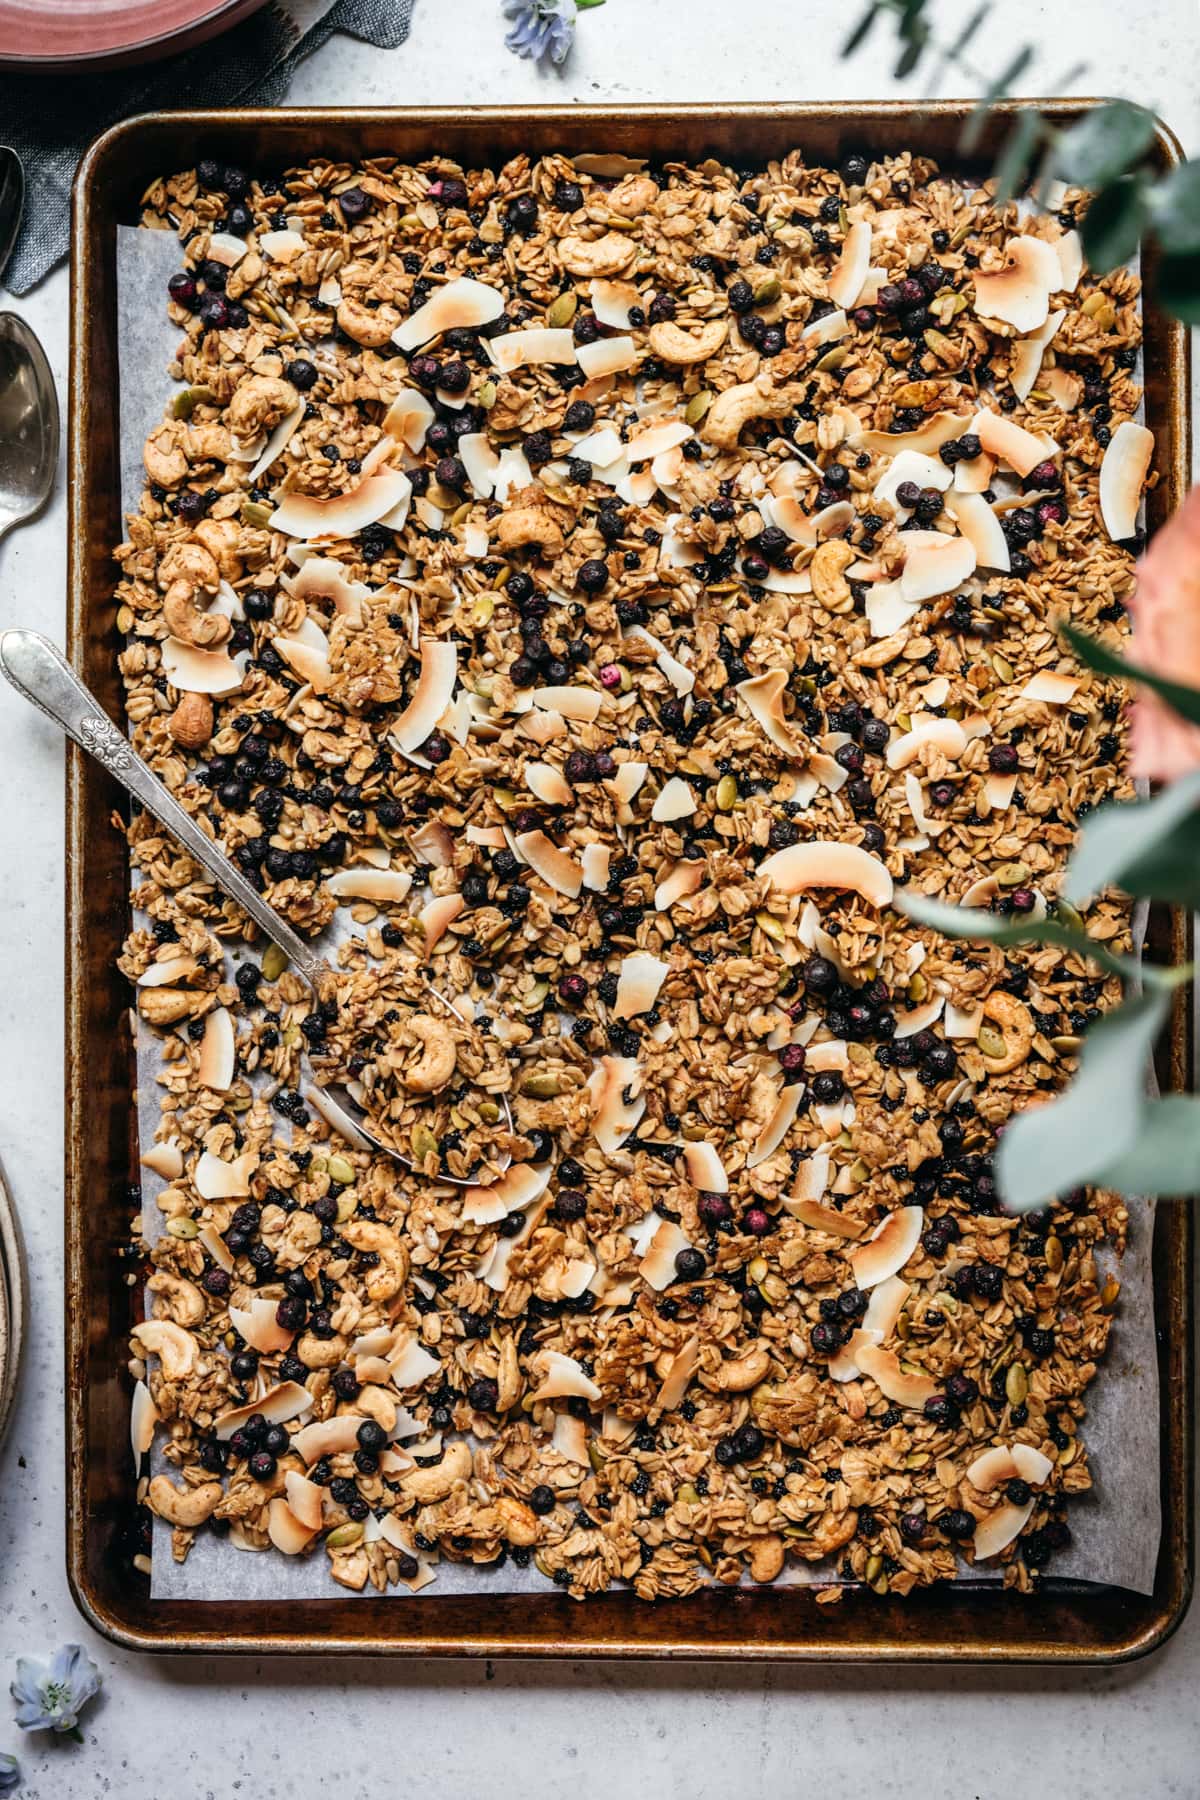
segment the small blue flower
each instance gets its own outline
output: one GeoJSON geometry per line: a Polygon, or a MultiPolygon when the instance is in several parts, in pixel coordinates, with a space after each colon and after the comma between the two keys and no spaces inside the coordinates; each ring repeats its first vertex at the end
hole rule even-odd
{"type": "Polygon", "coordinates": [[[548,55],[555,65],[562,65],[573,44],[578,8],[575,0],[503,0],[502,12],[514,23],[505,40],[506,47],[523,58],[539,60],[548,55]]]}
{"type": "Polygon", "coordinates": [[[0,1794],[8,1793],[20,1783],[21,1777],[20,1768],[16,1758],[9,1753],[0,1752],[0,1794]]]}
{"type": "Polygon", "coordinates": [[[79,1738],[78,1716],[99,1690],[101,1679],[98,1669],[79,1644],[69,1644],[56,1651],[48,1667],[25,1657],[18,1660],[16,1680],[11,1684],[10,1692],[17,1703],[17,1723],[24,1730],[51,1730],[79,1738]]]}

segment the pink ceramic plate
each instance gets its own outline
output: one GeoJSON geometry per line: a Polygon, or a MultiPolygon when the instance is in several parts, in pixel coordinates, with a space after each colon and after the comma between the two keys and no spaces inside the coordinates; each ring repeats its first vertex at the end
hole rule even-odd
{"type": "Polygon", "coordinates": [[[195,45],[223,31],[261,6],[265,0],[0,0],[0,66],[27,68],[100,68],[144,61],[195,45]]]}

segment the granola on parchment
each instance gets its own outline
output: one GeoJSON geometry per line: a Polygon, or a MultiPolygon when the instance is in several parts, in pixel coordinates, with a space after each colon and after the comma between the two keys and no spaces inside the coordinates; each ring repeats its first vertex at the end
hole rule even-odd
{"type": "MultiPolygon", "coordinates": [[[[999,1210],[990,1159],[1005,1119],[1060,1087],[1114,985],[1060,950],[947,943],[892,905],[897,886],[1018,914],[1052,906],[1075,824],[1102,797],[1123,791],[1118,693],[1063,654],[1058,620],[1120,636],[1150,445],[1137,423],[1138,282],[1081,268],[1075,194],[1030,219],[910,156],[810,169],[798,152],[759,171],[563,156],[470,172],[447,163],[314,164],[269,182],[211,164],[151,185],[142,222],[181,235],[174,397],[146,447],[147,490],[118,552],[121,659],[136,747],[297,929],[316,935],[344,908],[357,929],[324,1004],[144,814],[127,828],[141,919],[122,955],[143,1020],[162,1034],[162,1126],[145,1159],[166,1181],[135,1352],[134,1451],[160,1436],[173,1471],[140,1487],[183,1558],[201,1526],[254,1550],[324,1554],[343,1586],[423,1585],[438,1558],[528,1564],[580,1597],[624,1581],[646,1599],[782,1574],[791,1558],[893,1594],[990,1565],[1023,1588],[1067,1537],[1064,1502],[1091,1482],[1079,1427],[1119,1294],[1095,1253],[1124,1245],[1124,1206],[1091,1191],[1019,1220],[999,1210]],[[307,1099],[308,1069],[355,1080],[422,1172],[343,1143],[307,1099]],[[447,1043],[425,984],[457,998],[468,1024],[447,1043]]],[[[1088,913],[1094,935],[1127,944],[1127,909],[1106,895],[1088,913]]]]}

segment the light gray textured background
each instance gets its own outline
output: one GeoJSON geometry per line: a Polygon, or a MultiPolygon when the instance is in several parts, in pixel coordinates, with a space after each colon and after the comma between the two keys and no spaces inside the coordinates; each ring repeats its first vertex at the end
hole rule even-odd
{"type": "MultiPolygon", "coordinates": [[[[850,1794],[868,1800],[1009,1800],[1024,1776],[1056,1799],[1195,1797],[1200,1736],[1200,1610],[1157,1657],[1123,1671],[1059,1676],[964,1669],[922,1672],[591,1666],[170,1661],[121,1655],[86,1631],[69,1598],[63,1571],[61,1298],[62,762],[58,742],[7,689],[0,696],[0,739],[8,753],[0,828],[0,1146],[30,1239],[35,1311],[30,1366],[14,1427],[0,1457],[0,1747],[21,1754],[27,1800],[239,1800],[319,1795],[541,1800],[599,1800],[643,1790],[667,1800],[850,1794]],[[79,1636],[103,1668],[107,1692],[86,1717],[83,1746],[17,1738],[4,1692],[14,1658],[79,1636]]],[[[337,38],[301,69],[290,96],[296,103],[409,103],[860,98],[892,95],[884,36],[847,65],[836,58],[858,0],[615,0],[583,17],[575,55],[562,76],[524,66],[505,54],[494,0],[419,0],[408,45],[388,53],[337,38]]],[[[1078,91],[1126,93],[1158,108],[1193,154],[1200,154],[1200,17],[1194,0],[1028,0],[999,7],[978,59],[988,69],[1002,65],[1020,32],[1045,46],[1026,92],[1053,91],[1058,75],[1082,57],[1091,69],[1078,91]]],[[[61,492],[46,518],[0,547],[0,623],[22,622],[62,635],[65,557],[61,492]]],[[[66,381],[66,275],[61,271],[19,305],[44,339],[61,387],[66,381]]],[[[959,0],[942,0],[945,20],[960,15],[959,0]]]]}

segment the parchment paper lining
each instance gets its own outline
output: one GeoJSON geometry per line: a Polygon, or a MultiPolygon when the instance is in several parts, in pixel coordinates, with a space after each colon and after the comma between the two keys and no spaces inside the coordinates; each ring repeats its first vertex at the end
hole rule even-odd
{"type": "MultiPolygon", "coordinates": [[[[1091,1493],[1072,1499],[1069,1513],[1075,1539],[1071,1548],[1055,1557],[1054,1577],[1123,1587],[1140,1594],[1152,1593],[1161,1532],[1158,1380],[1151,1257],[1154,1203],[1130,1201],[1130,1244],[1118,1271],[1123,1285],[1117,1320],[1104,1366],[1089,1391],[1085,1432],[1094,1484],[1091,1493]]],[[[137,510],[144,482],[142,451],[145,439],[162,418],[168,385],[165,372],[179,340],[165,313],[165,283],[180,261],[178,242],[170,232],[119,227],[117,254],[121,492],[123,513],[137,510]]],[[[155,1520],[152,1597],[168,1599],[328,1598],[332,1590],[325,1554],[290,1559],[273,1552],[237,1554],[229,1541],[201,1532],[184,1565],[176,1564],[170,1551],[170,1528],[155,1520]]],[[[442,1561],[425,1593],[515,1593],[548,1586],[534,1567],[522,1571],[509,1562],[494,1572],[442,1561]]],[[[152,1144],[159,1117],[157,1077],[162,1065],[155,1034],[137,1030],[138,1120],[140,1142],[152,1144]]],[[[146,1237],[153,1243],[164,1223],[154,1203],[162,1181],[147,1172],[143,1192],[146,1237]]],[[[793,1586],[836,1581],[833,1571],[806,1567],[791,1569],[780,1580],[793,1586]]],[[[1145,930],[1145,914],[1134,921],[1139,949],[1145,930]]],[[[415,1598],[402,1588],[388,1593],[399,1601],[415,1598]]],[[[155,1450],[155,1470],[165,1467],[155,1450]]]]}

